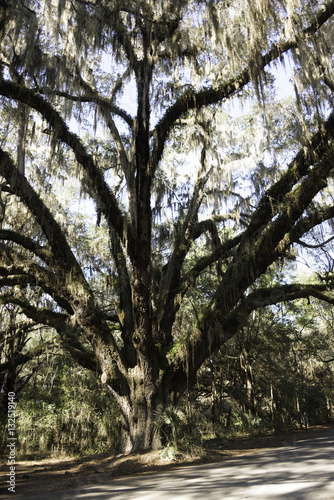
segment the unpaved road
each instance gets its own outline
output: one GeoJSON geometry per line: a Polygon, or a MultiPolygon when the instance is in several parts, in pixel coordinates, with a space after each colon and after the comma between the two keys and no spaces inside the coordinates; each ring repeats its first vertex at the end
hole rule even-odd
{"type": "Polygon", "coordinates": [[[291,443],[286,442],[283,447],[248,454],[216,463],[196,466],[189,466],[160,473],[151,473],[104,482],[96,475],[89,484],[70,489],[30,496],[22,494],[19,498],[27,500],[72,500],[76,499],[95,500],[218,500],[265,499],[276,500],[286,498],[297,500],[334,500],[334,428],[325,433],[309,439],[291,443]]]}

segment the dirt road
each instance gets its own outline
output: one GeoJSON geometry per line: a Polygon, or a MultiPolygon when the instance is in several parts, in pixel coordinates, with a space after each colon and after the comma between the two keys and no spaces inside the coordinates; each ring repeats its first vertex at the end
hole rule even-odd
{"type": "Polygon", "coordinates": [[[276,500],[288,498],[295,500],[334,500],[334,430],[332,429],[324,433],[308,439],[296,442],[284,442],[282,447],[248,454],[211,464],[184,467],[161,473],[151,473],[117,479],[106,482],[97,475],[87,484],[70,489],[30,496],[24,495],[15,498],[25,498],[25,500],[72,500],[76,499],[107,500],[202,500],[218,500],[265,499],[276,500]]]}

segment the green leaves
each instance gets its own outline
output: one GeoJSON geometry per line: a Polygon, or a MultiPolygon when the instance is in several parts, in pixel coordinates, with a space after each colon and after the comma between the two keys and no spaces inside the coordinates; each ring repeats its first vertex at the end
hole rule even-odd
{"type": "Polygon", "coordinates": [[[178,446],[178,440],[180,432],[180,418],[175,407],[171,404],[166,407],[159,407],[154,413],[154,417],[155,419],[154,424],[161,434],[161,436],[165,442],[165,449],[162,456],[165,458],[171,458],[175,459],[175,452],[177,452],[178,446]]]}

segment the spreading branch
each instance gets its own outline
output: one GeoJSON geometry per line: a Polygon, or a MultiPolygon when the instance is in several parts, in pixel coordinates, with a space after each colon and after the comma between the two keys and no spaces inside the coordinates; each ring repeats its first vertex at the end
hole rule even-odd
{"type": "Polygon", "coordinates": [[[59,351],[59,346],[50,341],[48,342],[44,342],[25,353],[19,353],[13,358],[0,364],[0,373],[5,372],[12,369],[25,364],[29,361],[33,360],[37,358],[41,355],[45,353],[47,348],[48,352],[55,350],[56,352],[59,351]]]}
{"type": "Polygon", "coordinates": [[[80,103],[78,104],[85,103],[94,104],[104,109],[110,113],[118,116],[123,119],[126,124],[131,128],[133,127],[133,120],[129,114],[125,111],[112,103],[109,99],[104,98],[98,94],[99,93],[90,87],[89,88],[89,94],[77,95],[73,95],[67,92],[63,91],[52,91],[46,87],[39,89],[40,93],[48,95],[52,93],[53,94],[59,97],[62,97],[70,101],[80,103]]]}
{"type": "MultiPolygon", "coordinates": [[[[153,134],[154,138],[154,146],[151,158],[151,172],[155,171],[161,159],[165,145],[166,140],[175,122],[192,109],[199,109],[228,99],[237,93],[251,81],[251,72],[250,68],[246,68],[240,74],[221,84],[216,88],[212,87],[196,92],[191,87],[185,91],[181,97],[167,110],[164,116],[156,126],[153,134]]],[[[334,13],[334,2],[332,1],[325,6],[310,25],[301,32],[299,37],[295,39],[286,41],[282,40],[279,44],[274,44],[270,51],[263,55],[257,66],[258,71],[262,71],[264,68],[290,50],[297,47],[302,38],[306,39],[313,35],[320,29],[323,24],[327,22],[334,13]]]]}
{"type": "Polygon", "coordinates": [[[19,174],[9,154],[0,149],[0,174],[4,176],[15,192],[25,203],[39,223],[50,245],[59,276],[63,277],[66,291],[65,297],[73,308],[76,314],[79,323],[88,330],[87,336],[93,348],[99,357],[100,364],[102,372],[105,360],[110,358],[119,371],[119,377],[121,377],[121,372],[125,373],[127,365],[126,360],[122,354],[108,328],[105,316],[96,303],[93,293],[85,278],[82,270],[68,244],[59,224],[54,219],[51,213],[23,175],[19,174]],[[70,276],[71,280],[66,280],[66,276],[70,276]]]}
{"type": "MultiPolygon", "coordinates": [[[[31,186],[24,175],[20,174],[10,156],[0,148],[0,173],[12,187],[16,194],[25,204],[37,220],[47,239],[51,249],[54,261],[63,276],[69,273],[78,279],[83,287],[87,289],[87,284],[82,271],[70,247],[60,226],[56,221],[48,208],[31,186]]],[[[21,242],[30,245],[27,240],[21,239],[21,242]]]]}
{"type": "MultiPolygon", "coordinates": [[[[28,88],[5,79],[0,80],[0,94],[7,98],[14,99],[27,105],[39,112],[44,119],[48,122],[54,133],[56,138],[70,147],[73,152],[78,163],[82,165],[87,175],[87,181],[91,191],[91,195],[106,218],[109,223],[114,227],[121,240],[130,248],[134,246],[134,241],[131,228],[127,222],[120,209],[114,195],[105,181],[102,173],[96,165],[92,156],[86,152],[85,148],[79,138],[74,133],[70,132],[66,124],[61,116],[54,108],[51,104],[28,88]]],[[[2,151],[1,160],[3,163],[6,154],[2,151]]],[[[7,157],[6,161],[7,165],[9,161],[7,157]]]]}
{"type": "Polygon", "coordinates": [[[19,233],[14,231],[0,229],[0,240],[6,241],[10,241],[14,242],[33,253],[47,264],[52,266],[52,254],[49,250],[30,238],[19,233]]]}
{"type": "MultiPolygon", "coordinates": [[[[197,328],[197,334],[192,346],[193,355],[187,366],[187,376],[179,364],[170,367],[170,372],[166,374],[167,379],[176,377],[194,377],[199,367],[210,354],[217,349],[229,338],[234,335],[247,319],[248,310],[245,306],[244,292],[278,258],[284,254],[292,244],[313,227],[334,216],[333,207],[328,207],[308,217],[301,217],[313,199],[326,185],[326,179],[334,167],[333,150],[334,139],[333,116],[331,116],[325,127],[326,131],[316,134],[313,143],[317,144],[316,153],[317,161],[311,170],[312,157],[299,153],[282,180],[270,189],[275,196],[269,203],[267,192],[260,202],[258,210],[253,214],[248,227],[240,237],[238,246],[231,261],[218,286],[211,304],[197,328]],[[301,167],[309,174],[301,180],[299,175],[294,180],[292,174],[301,167]],[[283,207],[274,201],[284,186],[283,207]],[[286,188],[288,184],[291,188],[289,193],[286,188]],[[250,232],[250,227],[256,230],[250,232]]],[[[321,291],[326,290],[325,286],[312,287],[312,295],[322,300],[329,301],[333,299],[321,291]]],[[[284,293],[289,291],[291,300],[304,296],[306,288],[297,289],[285,288],[284,293]]],[[[281,298],[276,294],[273,298],[278,302],[281,298]]],[[[194,276],[193,269],[187,279],[194,276]]]]}

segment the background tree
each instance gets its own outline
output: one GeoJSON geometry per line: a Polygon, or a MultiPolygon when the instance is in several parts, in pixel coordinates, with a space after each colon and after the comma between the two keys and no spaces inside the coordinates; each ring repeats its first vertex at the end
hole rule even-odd
{"type": "Polygon", "coordinates": [[[53,327],[77,363],[99,374],[118,404],[124,420],[121,448],[133,451],[153,446],[152,412],[158,405],[173,402],[193,383],[201,363],[244,327],[251,312],[261,307],[310,295],[333,303],[331,275],[324,283],[262,285],[260,277],[310,230],[333,219],[334,210],[328,196],[332,186],[334,117],[328,113],[332,100],[333,2],[279,1],[260,0],[255,2],[147,1],[19,0],[2,3],[0,14],[1,46],[0,93],[3,97],[2,146],[0,150],[0,173],[2,180],[1,276],[8,282],[2,287],[1,304],[14,304],[34,323],[53,327]],[[238,131],[219,110],[231,98],[246,96],[254,90],[263,109],[270,110],[263,121],[269,137],[277,133],[280,117],[265,99],[273,79],[264,70],[289,52],[294,55],[297,107],[295,111],[299,145],[275,157],[262,137],[255,134],[251,124],[238,131]],[[173,326],[186,298],[212,266],[218,266],[217,280],[179,350],[173,326]],[[91,210],[90,205],[77,202],[81,194],[94,202],[96,224],[104,234],[96,254],[89,230],[77,213],[91,210]],[[71,208],[61,194],[61,184],[78,181],[71,208]],[[211,242],[199,259],[192,260],[193,247],[206,238],[211,242]],[[132,108],[120,96],[128,97],[131,89],[136,98],[132,108]],[[28,293],[33,288],[38,303],[31,303],[28,293]]]}
{"type": "Polygon", "coordinates": [[[2,329],[0,333],[1,351],[0,374],[1,412],[1,419],[5,418],[8,409],[7,392],[15,392],[18,396],[21,390],[25,387],[31,377],[40,366],[41,361],[33,364],[28,372],[23,369],[26,362],[37,357],[41,354],[45,353],[47,345],[45,343],[42,348],[37,349],[33,349],[28,353],[23,352],[26,345],[29,339],[29,335],[34,331],[34,324],[30,321],[21,321],[18,307],[10,305],[1,306],[2,329]]]}

